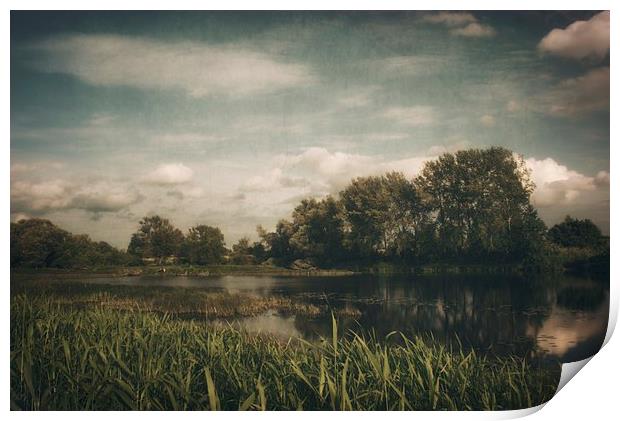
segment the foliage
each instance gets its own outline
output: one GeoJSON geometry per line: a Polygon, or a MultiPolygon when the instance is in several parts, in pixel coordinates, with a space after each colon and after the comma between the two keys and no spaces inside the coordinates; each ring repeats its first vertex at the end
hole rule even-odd
{"type": "Polygon", "coordinates": [[[189,229],[188,233],[184,240],[182,247],[182,256],[186,258],[189,263],[201,265],[219,263],[222,261],[225,252],[224,241],[224,237],[219,228],[203,225],[199,225],[189,229]]]}
{"type": "Polygon", "coordinates": [[[263,261],[266,256],[265,245],[261,242],[256,242],[252,243],[248,237],[242,237],[237,243],[233,245],[230,257],[231,257],[230,261],[234,264],[243,265],[255,264],[263,261]]]}
{"type": "MultiPolygon", "coordinates": [[[[600,272],[605,266],[605,246],[599,229],[591,221],[569,218],[548,231],[529,200],[534,187],[523,159],[507,149],[493,147],[486,149],[471,149],[445,154],[433,161],[426,162],[418,177],[410,181],[401,173],[393,172],[382,175],[356,178],[335,197],[303,199],[294,209],[290,220],[281,219],[272,233],[257,226],[259,241],[253,243],[246,237],[233,244],[229,262],[235,264],[275,263],[284,266],[320,267],[361,266],[368,267],[381,262],[405,265],[433,263],[474,264],[492,262],[496,264],[518,264],[535,270],[560,268],[569,261],[565,248],[597,250],[578,260],[600,272]],[[595,255],[601,255],[591,262],[587,260],[595,255]]],[[[45,267],[74,267],[100,262],[128,261],[126,256],[105,243],[93,243],[87,236],[74,236],[41,219],[11,224],[11,265],[16,266],[45,267]]],[[[204,265],[222,262],[226,253],[223,234],[218,228],[202,225],[191,228],[186,237],[165,218],[151,216],[142,219],[137,232],[132,235],[127,253],[140,263],[147,257],[162,263],[168,257],[180,257],[192,264],[204,265]]]]}
{"type": "Polygon", "coordinates": [[[555,393],[560,372],[558,365],[542,367],[520,357],[486,357],[415,338],[400,337],[400,344],[384,344],[371,337],[347,336],[338,338],[335,318],[332,337],[316,344],[294,339],[285,343],[265,336],[255,336],[229,327],[218,329],[199,322],[180,321],[169,316],[143,312],[117,311],[103,307],[84,309],[59,306],[44,298],[34,298],[21,295],[13,298],[11,304],[10,400],[12,409],[43,410],[189,410],[193,409],[256,410],[312,409],[317,410],[501,410],[531,407],[549,400],[555,393]]]}
{"type": "Polygon", "coordinates": [[[526,256],[532,244],[543,239],[545,227],[528,201],[533,188],[523,160],[504,148],[493,147],[486,149],[471,149],[443,155],[436,160],[426,164],[416,182],[420,189],[428,194],[431,207],[436,216],[435,221],[438,238],[437,249],[442,258],[467,258],[477,260],[490,257],[503,260],[519,260],[526,256]]]}
{"type": "Polygon", "coordinates": [[[169,220],[156,215],[157,216],[145,217],[139,222],[139,228],[137,232],[132,235],[128,248],[128,253],[141,258],[148,258],[152,257],[161,261],[165,257],[178,255],[183,241],[183,235],[181,231],[173,226],[169,220]]]}
{"type": "Polygon", "coordinates": [[[86,235],[74,235],[57,227],[48,220],[38,219],[30,219],[11,224],[11,267],[56,268],[74,268],[128,264],[129,260],[127,255],[105,242],[94,242],[86,235]]]}
{"type": "Polygon", "coordinates": [[[308,258],[312,261],[324,265],[332,264],[341,260],[343,256],[343,223],[340,205],[333,197],[329,196],[319,201],[312,199],[305,199],[293,210],[293,223],[294,231],[291,237],[290,242],[294,256],[308,258]]]}
{"type": "Polygon", "coordinates": [[[357,178],[340,193],[349,230],[347,234],[347,245],[353,255],[362,258],[371,258],[375,256],[393,256],[406,259],[419,258],[427,251],[428,242],[432,240],[432,229],[428,201],[423,198],[424,194],[400,173],[393,172],[382,176],[357,178]]]}
{"type": "Polygon", "coordinates": [[[589,219],[577,219],[566,216],[565,220],[561,223],[555,225],[549,229],[549,236],[550,240],[559,245],[565,247],[596,247],[600,245],[602,236],[600,229],[589,219]]]}
{"type": "Polygon", "coordinates": [[[459,263],[475,263],[484,262],[541,264],[548,260],[544,256],[548,251],[545,239],[546,227],[530,203],[530,196],[534,187],[522,158],[503,148],[493,147],[486,149],[474,149],[444,154],[436,160],[427,162],[417,178],[408,181],[403,174],[394,172],[383,175],[356,178],[340,193],[338,201],[330,196],[323,200],[305,199],[293,210],[292,221],[283,220],[278,223],[275,232],[269,233],[261,229],[259,233],[269,255],[286,264],[296,259],[309,259],[321,265],[333,265],[343,261],[372,263],[380,260],[419,264],[434,261],[451,261],[459,263]]]}

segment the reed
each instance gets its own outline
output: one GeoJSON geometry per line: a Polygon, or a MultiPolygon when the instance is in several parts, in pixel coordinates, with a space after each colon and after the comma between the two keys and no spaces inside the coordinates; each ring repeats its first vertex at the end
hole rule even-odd
{"type": "Polygon", "coordinates": [[[283,341],[260,335],[253,335],[230,327],[216,328],[205,322],[180,320],[169,315],[135,310],[120,310],[97,306],[82,308],[61,305],[47,298],[20,294],[11,298],[11,408],[27,410],[264,410],[302,409],[311,410],[467,410],[516,409],[540,404],[553,397],[559,378],[559,366],[543,367],[518,357],[489,358],[416,338],[402,338],[399,345],[387,345],[371,337],[361,337],[352,333],[340,338],[337,334],[337,320],[333,319],[334,334],[331,338],[313,343],[297,339],[283,341]]]}

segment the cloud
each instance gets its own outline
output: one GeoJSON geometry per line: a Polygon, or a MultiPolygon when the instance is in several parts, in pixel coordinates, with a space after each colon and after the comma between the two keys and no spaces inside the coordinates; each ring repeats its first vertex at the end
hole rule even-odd
{"type": "Polygon", "coordinates": [[[406,125],[415,127],[432,125],[436,120],[436,112],[434,108],[429,106],[414,106],[412,107],[393,107],[386,110],[382,115],[385,118],[397,121],[406,125]]]}
{"type": "Polygon", "coordinates": [[[610,70],[608,66],[591,70],[583,76],[569,79],[563,81],[543,97],[544,111],[549,114],[563,117],[582,116],[597,111],[609,109],[610,97],[610,70]]]}
{"type": "Polygon", "coordinates": [[[506,110],[509,112],[514,112],[519,111],[522,107],[522,105],[518,102],[514,100],[510,100],[506,105],[506,110]]]}
{"type": "Polygon", "coordinates": [[[68,208],[71,202],[71,188],[70,184],[63,180],[50,180],[36,183],[26,181],[16,181],[11,184],[11,200],[12,212],[15,208],[20,211],[41,212],[52,210],[68,208]]]}
{"type": "Polygon", "coordinates": [[[163,186],[170,185],[175,185],[188,183],[192,181],[194,173],[192,169],[181,163],[171,163],[167,164],[161,164],[154,170],[146,175],[143,179],[145,183],[163,186]]]}
{"type": "Polygon", "coordinates": [[[466,37],[489,37],[494,36],[496,32],[492,27],[478,23],[471,23],[465,27],[451,30],[451,34],[466,37]]]}
{"type": "Polygon", "coordinates": [[[542,39],[538,45],[538,48],[541,52],[556,56],[579,60],[591,58],[589,59],[603,60],[608,53],[610,46],[610,11],[604,11],[585,21],[578,21],[574,22],[564,29],[554,29],[542,39]]]}
{"type": "Polygon", "coordinates": [[[551,158],[539,160],[535,158],[529,158],[525,160],[527,166],[531,171],[531,176],[536,186],[532,196],[532,201],[535,206],[540,207],[559,206],[573,204],[586,192],[590,192],[600,189],[609,191],[609,173],[605,171],[601,171],[594,177],[584,175],[565,166],[560,164],[551,158]]]}
{"type": "Polygon", "coordinates": [[[61,162],[49,161],[36,161],[28,163],[22,162],[16,162],[12,163],[10,168],[11,176],[17,176],[26,173],[34,172],[39,171],[47,171],[49,172],[62,169],[66,166],[61,162]]]}
{"type": "MultiPolygon", "coordinates": [[[[332,151],[322,147],[312,147],[295,154],[281,155],[276,156],[260,177],[252,177],[236,192],[249,202],[264,215],[273,215],[274,220],[287,216],[291,209],[302,197],[322,197],[328,194],[336,195],[346,187],[352,179],[362,176],[381,175],[391,171],[399,171],[411,179],[418,175],[425,163],[447,152],[454,152],[471,146],[468,142],[463,141],[450,145],[436,145],[422,153],[397,159],[392,159],[377,155],[352,154],[340,151],[332,151]],[[292,188],[280,180],[293,179],[296,187],[292,188]]],[[[559,163],[552,158],[540,159],[533,157],[526,159],[526,164],[536,185],[531,201],[548,223],[555,223],[568,213],[577,215],[588,214],[604,227],[609,194],[609,172],[601,171],[595,176],[588,176],[559,163]]],[[[257,210],[249,209],[247,215],[254,215],[257,210]]]]}
{"type": "Polygon", "coordinates": [[[395,56],[378,59],[368,60],[365,63],[366,68],[370,69],[374,72],[380,73],[384,73],[390,76],[406,76],[432,73],[447,66],[452,59],[451,57],[443,57],[420,55],[403,55],[399,56],[395,56]]]}
{"type": "Polygon", "coordinates": [[[43,53],[35,60],[35,66],[42,71],[70,74],[90,84],[101,86],[128,86],[144,89],[179,89],[194,97],[202,97],[214,95],[245,95],[273,91],[313,83],[314,77],[305,65],[280,61],[271,55],[235,45],[216,45],[194,42],[166,42],[148,38],[113,35],[65,35],[51,38],[37,44],[32,48],[43,53]]]}
{"type": "Polygon", "coordinates": [[[450,27],[461,26],[466,24],[478,22],[476,18],[473,14],[465,12],[440,12],[435,14],[425,14],[423,18],[424,21],[437,24],[443,24],[450,27]]]}
{"type": "Polygon", "coordinates": [[[464,12],[440,12],[440,13],[425,15],[423,18],[424,21],[437,24],[442,24],[452,29],[450,31],[451,35],[474,38],[489,37],[496,35],[496,31],[491,26],[480,23],[476,17],[473,14],[464,12]]]}
{"type": "Polygon", "coordinates": [[[101,182],[83,187],[77,191],[71,201],[70,207],[96,213],[107,212],[115,212],[126,208],[131,205],[140,201],[143,197],[135,190],[126,188],[118,185],[112,185],[105,182],[101,182]]]}
{"type": "Polygon", "coordinates": [[[271,191],[275,189],[282,189],[306,187],[310,183],[303,178],[299,177],[285,176],[281,168],[274,168],[261,175],[257,175],[252,177],[243,184],[240,189],[243,192],[252,192],[271,191]]]}
{"type": "Polygon", "coordinates": [[[481,124],[486,127],[493,127],[495,124],[495,118],[491,115],[490,115],[486,114],[488,115],[483,115],[480,119],[481,124]]]}
{"type": "Polygon", "coordinates": [[[11,185],[11,213],[23,213],[37,215],[60,210],[78,209],[93,213],[114,212],[127,208],[131,205],[138,202],[143,198],[135,189],[103,181],[81,185],[60,179],[38,182],[26,181],[14,181],[11,185]]]}
{"type": "Polygon", "coordinates": [[[271,164],[271,168],[267,169],[262,176],[252,177],[240,188],[241,193],[253,192],[268,192],[278,197],[280,203],[289,203],[292,197],[305,196],[323,196],[327,194],[336,194],[346,186],[353,178],[361,176],[378,175],[391,171],[399,171],[410,177],[415,176],[426,161],[433,158],[425,154],[395,160],[377,156],[354,154],[338,151],[332,152],[322,147],[310,147],[297,154],[276,156],[271,164]]]}
{"type": "Polygon", "coordinates": [[[371,97],[370,92],[360,92],[350,95],[344,96],[338,99],[338,103],[345,108],[357,108],[367,106],[371,101],[371,97]]]}

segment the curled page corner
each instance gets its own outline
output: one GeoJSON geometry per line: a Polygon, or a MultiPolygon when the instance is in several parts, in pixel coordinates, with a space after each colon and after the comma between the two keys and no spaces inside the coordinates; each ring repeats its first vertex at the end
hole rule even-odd
{"type": "Polygon", "coordinates": [[[499,419],[503,420],[514,419],[522,418],[533,414],[539,411],[545,406],[547,402],[545,402],[539,405],[527,408],[512,410],[495,412],[492,419],[499,419]]]}
{"type": "Polygon", "coordinates": [[[567,363],[563,363],[562,366],[560,380],[555,394],[557,394],[577,373],[591,360],[593,356],[579,361],[567,363]]]}

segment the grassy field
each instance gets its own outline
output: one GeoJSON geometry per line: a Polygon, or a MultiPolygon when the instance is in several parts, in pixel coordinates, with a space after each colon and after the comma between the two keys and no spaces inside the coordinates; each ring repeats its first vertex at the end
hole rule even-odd
{"type": "Polygon", "coordinates": [[[13,409],[35,410],[114,409],[242,409],[410,410],[435,409],[516,409],[540,404],[553,397],[559,378],[559,365],[543,366],[515,357],[496,359],[452,349],[417,338],[404,338],[400,345],[385,345],[377,340],[350,335],[341,338],[336,335],[314,344],[297,339],[285,341],[226,328],[216,328],[203,321],[185,321],[166,314],[135,309],[118,309],[100,305],[79,306],[59,303],[43,295],[32,296],[21,293],[11,298],[11,405],[13,409]]]}

